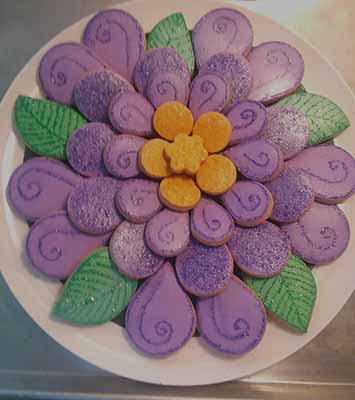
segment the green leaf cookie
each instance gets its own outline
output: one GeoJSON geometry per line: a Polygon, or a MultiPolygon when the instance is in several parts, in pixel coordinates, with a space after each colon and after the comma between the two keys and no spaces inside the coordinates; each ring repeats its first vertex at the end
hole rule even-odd
{"type": "Polygon", "coordinates": [[[191,74],[193,73],[195,66],[195,60],[190,33],[187,27],[184,17],[182,13],[174,13],[160,21],[147,36],[147,45],[148,49],[160,47],[173,47],[186,61],[189,67],[191,74]]]}
{"type": "Polygon", "coordinates": [[[311,145],[315,145],[331,139],[339,133],[350,126],[350,122],[346,115],[341,108],[332,101],[325,97],[316,94],[308,93],[295,93],[279,101],[279,104],[292,106],[304,113],[309,123],[310,133],[308,144],[311,145]]]}
{"type": "Polygon", "coordinates": [[[22,137],[25,143],[31,150],[37,154],[63,160],[67,159],[65,150],[67,141],[71,134],[78,128],[87,122],[81,114],[72,108],[47,100],[34,99],[26,96],[19,96],[16,101],[14,114],[16,129],[22,137]]]}
{"type": "Polygon", "coordinates": [[[248,286],[258,295],[266,307],[278,317],[302,332],[307,332],[315,303],[317,290],[315,280],[311,271],[307,265],[297,256],[293,256],[290,260],[287,266],[280,274],[270,278],[255,278],[243,274],[243,279],[248,286]]]}
{"type": "Polygon", "coordinates": [[[67,282],[62,293],[53,310],[53,315],[63,320],[83,325],[94,325],[107,322],[118,316],[127,305],[130,299],[136,290],[138,282],[122,275],[111,260],[108,248],[104,247],[94,251],[82,261],[67,282]]]}

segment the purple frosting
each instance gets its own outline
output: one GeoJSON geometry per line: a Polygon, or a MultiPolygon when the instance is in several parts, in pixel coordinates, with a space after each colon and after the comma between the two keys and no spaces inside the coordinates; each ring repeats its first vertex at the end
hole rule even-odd
{"type": "Polygon", "coordinates": [[[230,280],[233,272],[233,262],[231,254],[226,245],[214,247],[204,245],[194,240],[192,240],[184,252],[177,256],[175,265],[178,278],[185,290],[197,296],[212,296],[224,289],[230,280]]]}
{"type": "Polygon", "coordinates": [[[126,314],[126,319],[125,324],[128,335],[131,340],[139,350],[147,354],[155,356],[164,356],[179,350],[191,337],[194,333],[196,328],[196,315],[192,304],[190,300],[180,287],[176,279],[173,267],[167,261],[162,268],[153,276],[146,280],[133,297],[130,302],[126,314]]]}
{"type": "Polygon", "coordinates": [[[121,272],[131,278],[141,279],[149,276],[153,274],[165,263],[163,258],[153,253],[147,246],[144,239],[145,224],[140,224],[132,223],[128,221],[125,221],[118,226],[113,235],[110,242],[110,253],[113,261],[121,272]]]}
{"type": "Polygon", "coordinates": [[[286,267],[291,255],[291,249],[290,242],[286,234],[277,226],[269,222],[250,228],[236,226],[232,239],[228,242],[228,246],[238,267],[249,275],[260,277],[270,277],[278,274],[286,267]]]}
{"type": "Polygon", "coordinates": [[[213,297],[202,299],[198,299],[196,308],[198,321],[198,328],[203,339],[213,348],[224,353],[236,355],[241,355],[247,353],[257,346],[262,339],[265,332],[267,319],[265,310],[263,304],[250,288],[241,281],[237,277],[233,277],[225,290],[221,293],[213,297]]]}
{"type": "Polygon", "coordinates": [[[55,211],[66,209],[66,203],[68,195],[82,180],[80,176],[76,174],[64,164],[62,162],[42,157],[38,157],[27,161],[16,169],[13,173],[8,184],[7,191],[10,203],[19,214],[29,221],[33,221],[55,211]]]}

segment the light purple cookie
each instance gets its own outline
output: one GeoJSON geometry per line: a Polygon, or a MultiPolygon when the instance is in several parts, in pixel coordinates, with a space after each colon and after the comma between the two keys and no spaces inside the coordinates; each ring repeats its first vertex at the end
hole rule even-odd
{"type": "Polygon", "coordinates": [[[106,168],[110,174],[118,178],[130,178],[138,176],[140,172],[138,161],[138,156],[140,149],[144,144],[146,140],[140,137],[129,135],[124,135],[122,134],[112,139],[106,146],[103,153],[103,159],[106,168]]]}
{"type": "Polygon", "coordinates": [[[280,148],[275,144],[264,139],[257,139],[249,142],[239,144],[228,149],[224,154],[231,159],[240,173],[245,177],[251,180],[265,182],[273,180],[281,173],[284,164],[283,159],[283,155],[280,148]]]}
{"type": "Polygon", "coordinates": [[[210,111],[223,112],[229,104],[231,97],[231,91],[229,81],[222,75],[215,73],[200,73],[192,82],[190,93],[189,106],[195,120],[202,114],[210,111]]]}
{"type": "Polygon", "coordinates": [[[251,48],[253,40],[253,32],[251,24],[247,17],[243,14],[236,10],[231,8],[218,8],[202,16],[194,28],[192,34],[192,38],[196,60],[198,68],[204,65],[207,60],[212,56],[220,52],[225,51],[240,55],[248,53],[251,48]]]}
{"type": "Polygon", "coordinates": [[[270,218],[277,222],[286,223],[290,223],[299,220],[304,213],[310,208],[314,201],[314,192],[310,181],[304,173],[296,169],[285,167],[280,175],[272,181],[265,184],[272,194],[274,202],[274,206],[270,218]]]}
{"type": "Polygon", "coordinates": [[[173,101],[177,101],[181,103],[186,105],[188,100],[189,92],[189,80],[180,76],[176,73],[162,72],[154,74],[148,82],[145,95],[152,105],[157,108],[162,104],[166,102],[173,101]]]}
{"type": "Polygon", "coordinates": [[[201,335],[208,345],[220,352],[235,355],[241,355],[250,351],[258,345],[262,339],[265,331],[267,321],[265,309],[261,301],[248,286],[235,276],[233,276],[225,290],[221,293],[213,297],[202,299],[198,299],[196,308],[198,321],[198,328],[201,335]]]}
{"type": "Polygon", "coordinates": [[[140,24],[133,16],[122,10],[115,9],[102,11],[97,14],[88,22],[83,35],[83,43],[87,46],[105,62],[110,66],[112,70],[118,73],[126,79],[132,81],[133,72],[136,64],[143,54],[145,47],[145,34],[140,24]]]}
{"type": "Polygon", "coordinates": [[[74,105],[74,98],[73,91],[75,86],[87,73],[103,69],[104,65],[88,48],[77,43],[69,43],[60,44],[49,49],[42,58],[39,67],[39,80],[42,89],[48,99],[67,105],[74,105]]]}
{"type": "Polygon", "coordinates": [[[251,228],[236,226],[232,238],[227,244],[231,252],[235,262],[239,268],[249,275],[259,277],[270,277],[278,274],[286,267],[291,255],[291,249],[290,242],[286,234],[277,226],[269,222],[266,222],[262,224],[251,228]]]}
{"type": "Polygon", "coordinates": [[[253,86],[249,98],[260,101],[266,104],[277,100],[293,92],[301,83],[304,73],[304,62],[302,57],[298,50],[284,42],[275,41],[263,43],[252,49],[249,54],[248,58],[253,79],[253,86]]]}
{"type": "Polygon", "coordinates": [[[131,340],[139,350],[146,354],[154,356],[164,356],[179,350],[194,334],[196,327],[196,316],[194,308],[190,300],[180,287],[176,279],[173,267],[167,261],[162,268],[153,276],[146,280],[130,301],[126,314],[125,324],[128,335],[131,340]]]}
{"type": "Polygon", "coordinates": [[[115,196],[117,191],[121,189],[122,184],[119,180],[109,177],[99,177],[82,181],[70,194],[68,198],[67,208],[69,217],[75,226],[82,231],[93,234],[102,234],[107,233],[115,229],[118,224],[123,220],[115,205],[115,196]]]}
{"type": "Polygon", "coordinates": [[[38,220],[31,228],[28,234],[26,245],[27,254],[33,266],[37,269],[49,276],[64,279],[70,276],[82,259],[95,249],[106,245],[109,235],[101,235],[99,236],[89,235],[78,230],[70,221],[65,211],[59,211],[51,214],[38,220]]]}
{"type": "Polygon", "coordinates": [[[107,174],[103,159],[103,151],[106,145],[113,137],[114,133],[107,124],[99,123],[89,123],[84,125],[74,132],[69,139],[66,148],[66,152],[68,160],[71,166],[75,171],[84,176],[91,177],[102,176],[107,174]]]}
{"type": "Polygon", "coordinates": [[[159,184],[155,182],[149,181],[146,179],[130,179],[123,182],[121,188],[116,195],[116,206],[124,217],[129,221],[139,223],[146,222],[162,208],[162,205],[159,199],[158,192],[159,184]]]}
{"type": "Polygon", "coordinates": [[[207,198],[202,198],[192,211],[190,223],[191,232],[196,239],[202,243],[211,246],[219,246],[226,243],[230,239],[234,229],[234,222],[230,214],[219,204],[215,201],[207,198]]]}
{"type": "Polygon", "coordinates": [[[30,221],[33,221],[55,211],[65,210],[68,194],[83,180],[80,176],[76,174],[64,164],[62,162],[42,157],[38,157],[27,161],[16,169],[13,173],[8,184],[7,191],[9,201],[13,208],[24,218],[30,221]]]}
{"type": "Polygon", "coordinates": [[[105,122],[109,122],[109,117],[108,112],[110,103],[115,96],[130,90],[134,89],[125,79],[114,73],[108,70],[104,70],[87,74],[82,80],[78,82],[74,89],[74,93],[75,103],[80,112],[90,121],[105,122]]]}
{"type": "Polygon", "coordinates": [[[228,111],[227,116],[233,127],[231,138],[228,145],[232,145],[258,137],[266,122],[266,108],[259,102],[251,100],[245,100],[237,103],[228,111]]]}
{"type": "Polygon", "coordinates": [[[329,263],[340,257],[347,247],[349,242],[350,234],[350,228],[346,217],[340,208],[334,205],[326,205],[314,203],[298,222],[285,225],[282,228],[290,238],[292,249],[298,255],[305,261],[312,264],[322,264],[329,263]]]}
{"type": "Polygon", "coordinates": [[[109,118],[113,126],[120,132],[134,134],[140,136],[149,136],[152,132],[152,121],[154,109],[150,103],[139,93],[131,91],[128,91],[115,97],[112,101],[109,108],[109,118]]]}
{"type": "Polygon", "coordinates": [[[227,210],[231,213],[236,223],[243,226],[250,226],[248,227],[256,226],[266,221],[270,217],[273,207],[273,200],[270,191],[263,185],[261,183],[248,181],[237,181],[227,192],[222,195],[222,201],[227,210]]]}
{"type": "Polygon", "coordinates": [[[134,73],[134,81],[138,91],[144,95],[149,81],[152,77],[162,73],[172,73],[177,74],[180,78],[189,82],[190,80],[190,74],[187,63],[181,55],[173,48],[155,48],[146,52],[137,64],[134,73]]]}
{"type": "Polygon", "coordinates": [[[275,105],[267,108],[266,123],[261,133],[263,137],[276,144],[281,148],[285,160],[290,159],[303,150],[307,144],[309,136],[309,128],[307,119],[303,113],[291,106],[275,105]]]}
{"type": "Polygon", "coordinates": [[[184,289],[190,293],[200,297],[212,296],[223,290],[231,279],[233,272],[233,260],[231,254],[226,245],[214,247],[204,245],[193,239],[184,252],[177,256],[175,268],[179,280],[184,289]]]}
{"type": "Polygon", "coordinates": [[[355,191],[355,161],[352,155],[341,148],[333,145],[323,145],[319,146],[313,146],[306,149],[294,158],[287,162],[287,166],[300,169],[309,179],[312,185],[315,195],[316,200],[323,203],[332,204],[338,203],[350,197],[355,191]]]}
{"type": "Polygon", "coordinates": [[[146,242],[149,248],[155,253],[164,257],[174,257],[184,251],[188,244],[190,239],[189,218],[189,213],[176,212],[165,208],[164,210],[155,215],[147,224],[145,235],[146,242]]]}
{"type": "Polygon", "coordinates": [[[144,239],[144,232],[146,228],[146,224],[136,224],[128,221],[124,221],[117,228],[111,238],[110,245],[110,252],[112,260],[123,274],[134,279],[140,279],[145,278],[155,273],[158,269],[162,267],[164,260],[163,258],[153,253],[147,246],[144,239]]]}

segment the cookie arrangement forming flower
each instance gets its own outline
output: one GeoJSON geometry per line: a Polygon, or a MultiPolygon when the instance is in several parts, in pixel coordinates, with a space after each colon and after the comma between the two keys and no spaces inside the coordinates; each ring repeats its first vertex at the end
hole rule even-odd
{"type": "Polygon", "coordinates": [[[131,341],[144,354],[157,356],[167,355],[181,348],[198,329],[204,343],[219,352],[240,355],[252,350],[262,340],[267,324],[266,309],[301,332],[307,332],[316,298],[316,284],[309,265],[327,264],[341,256],[349,243],[350,231],[347,219],[337,204],[349,198],[355,191],[355,161],[351,155],[339,147],[326,142],[351,125],[341,109],[329,99],[306,91],[301,84],[305,67],[301,54],[291,45],[278,41],[253,45],[253,28],[245,16],[234,9],[219,8],[201,17],[190,34],[182,14],[176,13],[160,21],[147,36],[134,17],[121,10],[106,10],[93,17],[84,30],[82,43],[64,43],[47,50],[39,65],[39,81],[46,100],[18,96],[15,107],[15,127],[28,148],[39,155],[25,162],[14,171],[8,186],[8,199],[15,211],[31,224],[25,249],[33,267],[51,277],[66,281],[53,310],[53,317],[83,325],[101,324],[125,315],[125,328],[131,341]]]}

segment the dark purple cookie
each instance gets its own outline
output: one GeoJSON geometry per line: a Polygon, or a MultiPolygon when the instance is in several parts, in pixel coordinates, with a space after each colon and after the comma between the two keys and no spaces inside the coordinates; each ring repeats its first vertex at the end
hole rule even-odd
{"type": "Polygon", "coordinates": [[[249,100],[245,100],[237,103],[228,111],[227,116],[233,127],[231,138],[228,145],[232,145],[258,137],[266,121],[266,108],[260,102],[249,100]]]}
{"type": "Polygon", "coordinates": [[[112,139],[106,146],[103,153],[103,158],[106,168],[111,175],[120,178],[130,178],[138,176],[140,172],[138,161],[138,157],[139,151],[146,141],[145,139],[131,135],[124,135],[122,134],[112,139]]]}
{"type": "Polygon", "coordinates": [[[257,139],[249,142],[239,144],[228,149],[224,154],[231,159],[240,173],[248,179],[263,182],[274,180],[281,172],[284,164],[283,159],[283,155],[280,148],[275,144],[264,139],[257,139]]]}
{"type": "Polygon", "coordinates": [[[48,50],[44,55],[41,60],[39,68],[39,81],[44,92],[47,98],[66,105],[74,105],[74,98],[73,91],[75,86],[87,73],[103,69],[104,65],[88,48],[77,43],[62,43],[48,50]]]}
{"type": "Polygon", "coordinates": [[[123,220],[115,205],[115,195],[121,188],[122,183],[118,180],[110,177],[99,177],[81,181],[83,182],[79,185],[69,194],[67,206],[69,216],[74,225],[83,232],[94,234],[102,234],[107,233],[115,229],[118,224],[123,220]]]}
{"type": "Polygon", "coordinates": [[[303,78],[304,70],[304,62],[302,56],[295,48],[284,42],[275,41],[263,43],[253,48],[249,54],[248,58],[253,79],[253,85],[249,98],[267,103],[275,101],[291,93],[300,85],[303,78]]]}
{"type": "Polygon", "coordinates": [[[144,239],[144,232],[147,224],[140,224],[132,223],[128,221],[123,221],[118,227],[112,236],[110,243],[110,254],[113,261],[121,272],[125,275],[132,278],[137,279],[145,278],[155,273],[162,266],[164,262],[163,258],[153,253],[147,246],[144,239]]]}
{"type": "Polygon", "coordinates": [[[74,132],[69,139],[66,149],[67,158],[72,168],[77,172],[84,176],[91,177],[102,176],[107,174],[103,159],[103,151],[106,145],[113,137],[114,133],[107,124],[100,123],[89,123],[84,125],[74,132]]]}
{"type": "Polygon", "coordinates": [[[38,157],[27,161],[16,169],[13,173],[8,184],[7,192],[10,203],[13,207],[21,216],[30,221],[33,221],[55,211],[65,210],[68,194],[83,180],[80,176],[76,174],[64,164],[58,161],[42,157],[38,157]]]}
{"type": "Polygon", "coordinates": [[[193,239],[189,245],[176,259],[176,273],[181,284],[185,290],[197,296],[205,297],[215,295],[224,289],[230,280],[233,273],[233,260],[231,254],[226,245],[214,247],[204,245],[193,239]]]}
{"type": "Polygon", "coordinates": [[[172,257],[176,256],[186,249],[190,239],[189,218],[189,213],[176,212],[168,209],[165,209],[157,214],[148,222],[145,234],[146,243],[153,252],[161,256],[168,257],[172,257]]]}
{"type": "Polygon", "coordinates": [[[202,16],[193,29],[192,38],[196,60],[198,68],[204,65],[207,60],[213,55],[223,51],[228,51],[232,53],[241,55],[248,53],[252,46],[253,38],[253,30],[250,22],[246,16],[237,10],[230,8],[218,8],[202,16]]]}
{"type": "Polygon", "coordinates": [[[329,263],[340,257],[347,247],[349,242],[350,234],[350,227],[345,215],[338,206],[333,206],[314,203],[308,211],[303,215],[299,221],[291,224],[284,225],[282,228],[290,238],[292,248],[295,253],[300,256],[303,260],[312,264],[320,264],[329,263]]]}
{"type": "Polygon", "coordinates": [[[310,181],[306,175],[299,170],[285,167],[280,175],[272,181],[265,184],[272,194],[274,202],[274,206],[270,218],[278,222],[285,223],[289,223],[297,221],[307,211],[314,201],[314,192],[310,181]]]}
{"type": "Polygon", "coordinates": [[[153,276],[146,280],[140,287],[130,301],[126,314],[125,326],[129,337],[138,349],[146,354],[154,356],[164,356],[179,350],[191,338],[195,331],[196,327],[196,316],[194,308],[190,300],[181,288],[176,279],[173,267],[167,261],[162,268],[153,276]]]}
{"type": "Polygon", "coordinates": [[[162,208],[162,205],[159,199],[158,192],[159,184],[145,179],[130,179],[123,182],[121,188],[116,195],[116,206],[125,218],[130,221],[138,223],[146,222],[162,208]]]}
{"type": "Polygon", "coordinates": [[[108,70],[104,70],[87,74],[82,80],[78,82],[74,89],[74,93],[75,103],[81,113],[90,121],[105,122],[109,122],[109,117],[108,112],[110,103],[115,96],[130,90],[134,89],[125,79],[114,73],[108,70]]]}
{"type": "Polygon", "coordinates": [[[78,230],[70,221],[65,211],[59,211],[51,214],[38,220],[31,228],[28,234],[26,246],[28,256],[33,266],[37,269],[49,276],[64,279],[70,276],[82,259],[95,249],[106,245],[109,235],[98,235],[100,236],[89,235],[78,230]]]}
{"type": "Polygon", "coordinates": [[[145,47],[145,34],[140,24],[133,16],[122,10],[114,9],[99,12],[88,22],[83,35],[83,43],[87,46],[105,62],[110,66],[112,70],[118,73],[126,79],[132,81],[133,72],[136,64],[143,54],[145,47]]]}
{"type": "Polygon", "coordinates": [[[233,276],[225,290],[221,293],[210,298],[198,299],[196,308],[198,321],[198,328],[201,335],[208,345],[217,350],[223,353],[238,355],[244,354],[250,351],[258,345],[262,339],[265,331],[267,321],[265,309],[261,301],[250,288],[235,276],[233,276]]]}
{"type": "Polygon", "coordinates": [[[227,244],[233,256],[235,262],[239,268],[249,275],[259,277],[270,277],[278,274],[286,267],[291,255],[291,249],[290,242],[286,234],[277,226],[269,222],[266,222],[262,224],[251,228],[236,226],[232,238],[227,244]]]}
{"type": "Polygon", "coordinates": [[[109,118],[113,126],[120,132],[134,134],[140,136],[149,136],[152,132],[152,121],[154,110],[153,106],[139,93],[131,91],[127,91],[126,93],[120,94],[112,100],[109,109],[109,118]]]}

